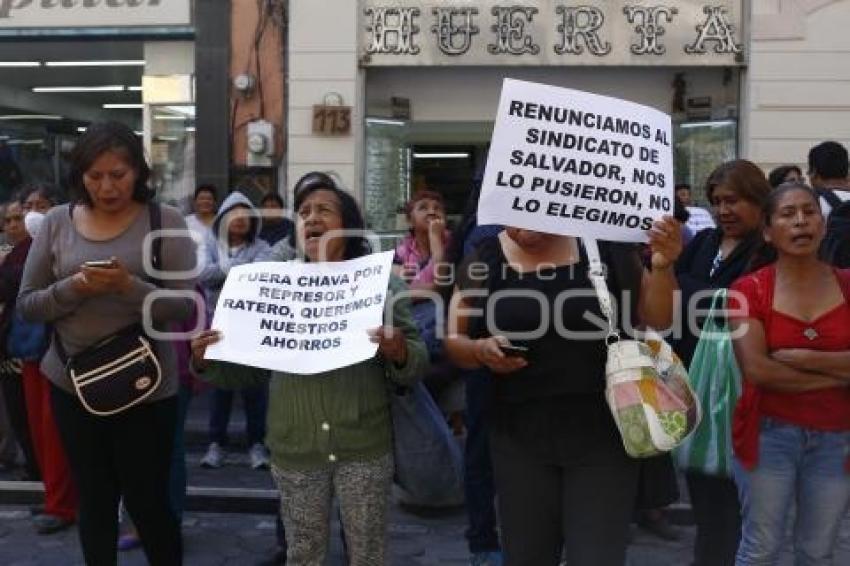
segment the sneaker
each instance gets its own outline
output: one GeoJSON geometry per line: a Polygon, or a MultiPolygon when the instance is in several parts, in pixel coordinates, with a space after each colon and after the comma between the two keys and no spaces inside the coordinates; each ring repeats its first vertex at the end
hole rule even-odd
{"type": "Polygon", "coordinates": [[[209,446],[206,453],[200,463],[201,467],[208,468],[220,468],[223,461],[223,451],[218,443],[212,442],[209,446]]]}
{"type": "Polygon", "coordinates": [[[141,545],[141,540],[136,532],[129,532],[119,536],[118,541],[118,550],[122,552],[130,551],[140,547],[141,545]]]}
{"type": "Polygon", "coordinates": [[[256,443],[249,449],[250,464],[252,469],[256,470],[269,468],[269,457],[265,448],[261,443],[256,443]]]}
{"type": "Polygon", "coordinates": [[[47,535],[59,532],[70,527],[74,521],[53,515],[43,514],[33,517],[33,524],[37,533],[41,535],[47,535]]]}
{"type": "Polygon", "coordinates": [[[470,559],[470,566],[503,566],[503,560],[501,551],[486,551],[482,552],[473,553],[470,559]]]}

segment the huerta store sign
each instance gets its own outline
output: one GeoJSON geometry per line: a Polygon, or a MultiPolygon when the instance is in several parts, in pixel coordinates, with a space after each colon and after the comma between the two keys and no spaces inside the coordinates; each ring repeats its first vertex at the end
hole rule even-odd
{"type": "Polygon", "coordinates": [[[191,23],[191,0],[0,0],[0,28],[45,28],[110,27],[164,25],[187,25],[191,23]]]}
{"type": "Polygon", "coordinates": [[[735,66],[745,63],[742,1],[738,0],[657,0],[651,4],[638,0],[615,2],[608,0],[524,0],[361,0],[361,63],[365,66],[430,65],[526,65],[534,66],[565,65],[704,65],[735,66]]]}

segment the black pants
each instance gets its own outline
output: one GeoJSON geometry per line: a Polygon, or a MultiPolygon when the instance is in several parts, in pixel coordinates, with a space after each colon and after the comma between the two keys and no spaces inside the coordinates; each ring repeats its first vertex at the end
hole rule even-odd
{"type": "Polygon", "coordinates": [[[628,532],[637,491],[638,471],[637,461],[628,458],[620,445],[619,454],[613,450],[607,462],[595,461],[586,465],[560,465],[543,462],[509,434],[491,432],[490,443],[502,530],[502,544],[506,566],[555,566],[559,565],[564,545],[568,566],[622,566],[625,562],[628,532]]]}
{"type": "Polygon", "coordinates": [[[9,423],[24,456],[24,467],[26,478],[31,481],[37,481],[41,479],[40,471],[34,449],[30,430],[28,422],[26,402],[24,393],[22,376],[20,372],[10,372],[0,377],[0,386],[2,390],[9,423]]]}
{"type": "Polygon", "coordinates": [[[733,566],[741,535],[741,517],[737,489],[732,479],[716,477],[693,473],[687,473],[686,477],[697,530],[694,552],[694,566],[733,566]]]}
{"type": "Polygon", "coordinates": [[[148,562],[153,566],[179,566],[182,562],[182,543],[179,524],[170,504],[169,479],[177,412],[177,397],[141,404],[114,416],[98,417],[87,412],[76,397],[52,385],[51,398],[54,415],[79,491],[79,534],[87,566],[113,566],[117,564],[118,502],[121,496],[139,533],[148,562]]]}

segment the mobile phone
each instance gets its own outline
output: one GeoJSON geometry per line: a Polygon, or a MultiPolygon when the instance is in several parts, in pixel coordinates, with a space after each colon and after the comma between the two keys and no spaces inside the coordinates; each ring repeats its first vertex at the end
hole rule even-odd
{"type": "Polygon", "coordinates": [[[114,268],[115,264],[113,260],[97,260],[87,261],[82,264],[86,267],[95,268],[114,268]]]}
{"type": "Polygon", "coordinates": [[[528,347],[512,345],[500,345],[499,347],[503,354],[508,357],[514,357],[527,358],[529,350],[528,347]]]}

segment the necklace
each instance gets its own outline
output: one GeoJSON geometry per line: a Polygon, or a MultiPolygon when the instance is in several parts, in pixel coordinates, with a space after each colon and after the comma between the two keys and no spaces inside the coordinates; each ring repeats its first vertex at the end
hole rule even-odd
{"type": "Polygon", "coordinates": [[[819,337],[819,335],[817,331],[812,327],[808,327],[803,331],[803,335],[809,340],[812,341],[819,337]]]}

